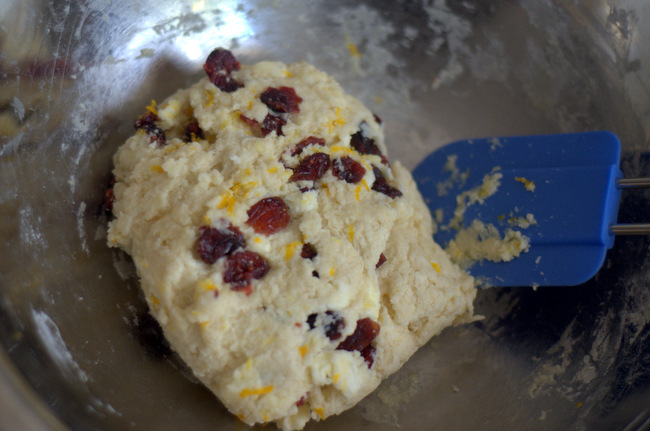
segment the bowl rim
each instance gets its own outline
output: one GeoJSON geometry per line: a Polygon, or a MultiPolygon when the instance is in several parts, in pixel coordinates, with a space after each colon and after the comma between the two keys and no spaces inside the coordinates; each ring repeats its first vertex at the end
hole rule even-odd
{"type": "Polygon", "coordinates": [[[14,429],[28,429],[32,431],[66,431],[70,430],[38,394],[30,384],[10,357],[4,346],[0,346],[0,401],[4,404],[0,407],[3,417],[3,424],[0,424],[0,429],[8,430],[12,427],[18,426],[14,429]],[[5,403],[10,399],[10,404],[5,403]]]}

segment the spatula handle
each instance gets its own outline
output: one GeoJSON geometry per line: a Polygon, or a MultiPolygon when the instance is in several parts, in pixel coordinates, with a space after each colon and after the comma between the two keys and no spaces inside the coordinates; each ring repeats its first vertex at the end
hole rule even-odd
{"type": "Polygon", "coordinates": [[[650,224],[616,224],[611,226],[610,227],[610,233],[614,235],[645,235],[650,234],[650,224]]]}
{"type": "MultiPolygon", "coordinates": [[[[635,224],[617,224],[610,226],[610,233],[614,235],[645,235],[650,234],[650,224],[639,223],[635,224]]],[[[639,178],[621,178],[616,181],[617,188],[622,189],[629,189],[650,188],[650,177],[643,177],[639,178]]]]}
{"type": "Polygon", "coordinates": [[[650,188],[650,177],[643,177],[641,178],[622,178],[617,180],[616,184],[618,188],[623,189],[646,188],[650,188]]]}

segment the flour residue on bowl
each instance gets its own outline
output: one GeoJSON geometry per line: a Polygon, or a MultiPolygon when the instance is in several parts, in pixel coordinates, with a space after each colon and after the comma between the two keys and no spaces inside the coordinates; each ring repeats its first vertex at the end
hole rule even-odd
{"type": "Polygon", "coordinates": [[[32,314],[37,333],[52,359],[59,368],[71,378],[85,382],[89,380],[88,376],[79,366],[75,361],[62,337],[58,327],[50,317],[49,315],[42,311],[34,310],[32,314]]]}
{"type": "Polygon", "coordinates": [[[565,329],[557,341],[544,353],[532,359],[537,365],[531,373],[527,385],[527,395],[534,399],[558,394],[578,404],[584,412],[580,415],[586,417],[590,411],[606,408],[610,403],[614,404],[630,390],[647,374],[642,356],[642,350],[638,346],[646,345],[650,340],[650,333],[647,328],[650,323],[650,297],[642,292],[647,290],[647,276],[642,271],[625,283],[630,285],[621,299],[624,305],[622,310],[612,309],[602,311],[593,317],[594,321],[589,332],[585,332],[582,326],[585,316],[578,314],[565,329]]]}
{"type": "Polygon", "coordinates": [[[398,373],[389,378],[370,395],[360,403],[363,418],[373,423],[382,424],[387,424],[396,427],[400,427],[399,413],[408,407],[413,399],[421,390],[422,384],[416,372],[406,373],[398,373]]]}
{"type": "MultiPolygon", "coordinates": [[[[327,53],[334,63],[344,66],[346,71],[351,72],[355,79],[350,81],[354,88],[354,93],[363,100],[373,101],[377,104],[392,100],[408,101],[408,92],[415,84],[403,70],[405,65],[403,61],[386,47],[389,43],[394,43],[396,38],[400,37],[394,24],[376,9],[364,4],[359,4],[351,7],[344,7],[332,12],[328,17],[339,30],[341,40],[338,49],[334,49],[327,53]],[[372,79],[375,85],[358,85],[360,78],[372,79]]],[[[307,61],[317,64],[322,62],[322,52],[317,55],[307,53],[307,61]]]]}
{"type": "Polygon", "coordinates": [[[106,418],[106,415],[122,416],[122,413],[118,411],[109,403],[96,396],[90,386],[93,382],[91,377],[85,372],[75,360],[62,336],[61,332],[56,324],[48,314],[43,311],[37,310],[32,310],[32,318],[35,326],[36,332],[47,352],[50,358],[71,383],[76,384],[84,393],[85,408],[89,411],[106,418]]]}

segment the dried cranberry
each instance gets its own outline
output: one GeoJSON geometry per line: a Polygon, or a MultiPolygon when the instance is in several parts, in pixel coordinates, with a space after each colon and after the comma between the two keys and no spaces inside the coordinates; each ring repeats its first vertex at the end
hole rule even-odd
{"type": "Polygon", "coordinates": [[[316,249],[313,245],[309,243],[305,243],[303,246],[300,254],[302,258],[313,260],[317,255],[318,254],[316,249]]]}
{"type": "Polygon", "coordinates": [[[204,65],[204,69],[211,82],[223,92],[233,92],[245,85],[238,81],[231,76],[231,72],[240,69],[240,64],[230,51],[220,48],[211,52],[204,65]]]}
{"type": "Polygon", "coordinates": [[[337,178],[345,181],[348,183],[359,183],[365,174],[366,170],[359,162],[348,156],[345,156],[337,160],[336,159],[332,165],[332,172],[337,178]]]}
{"type": "Polygon", "coordinates": [[[312,276],[316,278],[320,278],[319,274],[318,272],[314,270],[312,273],[312,276]]]}
{"type": "Polygon", "coordinates": [[[285,168],[291,168],[285,159],[287,153],[289,153],[292,158],[302,153],[305,148],[311,145],[316,145],[325,146],[325,139],[313,136],[309,136],[301,141],[290,149],[286,149],[283,153],[279,160],[283,164],[285,168]]]}
{"type": "MultiPolygon", "coordinates": [[[[337,313],[328,309],[321,318],[321,322],[325,335],[332,341],[338,340],[341,336],[341,332],[345,327],[345,320],[337,313]]],[[[318,313],[313,313],[308,316],[307,320],[310,330],[315,329],[318,313]]]]}
{"type": "Polygon", "coordinates": [[[276,132],[278,136],[283,136],[282,128],[286,123],[286,121],[280,117],[269,114],[264,118],[261,128],[262,135],[265,136],[274,131],[276,132]]]}
{"type": "Polygon", "coordinates": [[[189,124],[186,128],[185,133],[185,142],[191,142],[195,140],[201,139],[205,139],[204,132],[200,127],[198,121],[195,120],[189,124]]]}
{"type": "Polygon", "coordinates": [[[110,216],[112,215],[113,204],[114,200],[114,185],[116,181],[115,177],[111,173],[108,183],[104,192],[103,204],[103,208],[105,213],[110,216]]]}
{"type": "Polygon", "coordinates": [[[155,124],[156,121],[159,121],[159,117],[152,113],[148,113],[139,117],[134,123],[134,127],[136,130],[141,129],[145,130],[148,134],[150,139],[150,143],[157,142],[159,146],[164,146],[166,143],[166,136],[164,130],[155,124]]]}
{"type": "Polygon", "coordinates": [[[258,136],[265,136],[274,131],[276,132],[278,136],[283,136],[282,128],[286,123],[286,121],[280,117],[269,114],[265,117],[261,125],[257,120],[247,117],[240,113],[240,119],[250,126],[253,129],[253,133],[258,136]]]}
{"type": "Polygon", "coordinates": [[[345,327],[345,320],[335,312],[329,310],[325,312],[325,316],[323,323],[323,328],[326,336],[332,341],[338,340],[342,336],[341,332],[345,327]]]}
{"type": "Polygon", "coordinates": [[[373,172],[375,176],[375,182],[373,183],[372,190],[382,193],[394,199],[395,198],[402,196],[402,192],[397,189],[390,186],[387,182],[380,169],[373,165],[373,172]]]}
{"type": "Polygon", "coordinates": [[[229,75],[217,74],[211,77],[211,82],[218,88],[222,91],[226,93],[230,93],[235,91],[240,88],[244,87],[244,84],[238,81],[229,75]]]}
{"type": "Polygon", "coordinates": [[[158,116],[157,115],[150,112],[148,113],[143,115],[138,118],[134,123],[134,127],[136,130],[146,128],[149,126],[154,125],[155,122],[160,120],[158,116]]]}
{"type": "Polygon", "coordinates": [[[377,123],[377,124],[381,125],[383,122],[383,121],[377,114],[373,114],[373,116],[374,118],[377,123]]]}
{"type": "Polygon", "coordinates": [[[376,265],[376,268],[378,268],[382,266],[387,260],[386,256],[382,253],[381,253],[378,261],[376,265]]]}
{"type": "Polygon", "coordinates": [[[271,197],[262,199],[255,204],[247,211],[248,219],[246,223],[252,227],[256,232],[261,234],[270,235],[286,227],[290,220],[290,216],[288,207],[284,201],[279,197],[271,197]]]}
{"type": "Polygon", "coordinates": [[[375,143],[374,139],[368,138],[363,135],[361,131],[360,131],[351,136],[350,145],[357,151],[361,154],[374,155],[380,156],[382,160],[382,163],[387,164],[387,159],[381,152],[378,147],[375,143]]]}
{"type": "Polygon", "coordinates": [[[217,48],[210,53],[205,62],[204,69],[209,76],[214,73],[223,72],[229,74],[233,71],[240,70],[240,63],[230,51],[222,48],[217,48]]]}
{"type": "Polygon", "coordinates": [[[315,324],[317,317],[317,313],[313,313],[308,316],[307,321],[306,321],[309,326],[310,330],[312,330],[315,328],[315,324]]]}
{"type": "Polygon", "coordinates": [[[255,136],[262,136],[262,131],[260,123],[256,120],[245,116],[242,114],[239,115],[240,119],[245,122],[248,126],[250,126],[255,136]]]}
{"type": "Polygon", "coordinates": [[[112,209],[114,200],[114,189],[111,187],[105,190],[104,197],[104,201],[103,206],[106,213],[112,213],[112,209]]]}
{"type": "Polygon", "coordinates": [[[270,268],[267,261],[263,257],[256,253],[251,251],[241,251],[227,256],[223,281],[231,284],[231,289],[237,291],[243,291],[249,294],[251,293],[250,284],[253,279],[260,279],[268,272],[270,268]]]}
{"type": "Polygon", "coordinates": [[[199,237],[197,243],[197,251],[202,260],[206,263],[213,264],[220,258],[234,253],[238,249],[244,247],[245,243],[244,237],[239,229],[230,224],[227,228],[220,230],[213,227],[203,226],[199,228],[199,237]]]}
{"type": "Polygon", "coordinates": [[[375,347],[371,344],[370,344],[360,352],[369,369],[371,368],[374,363],[374,361],[376,357],[376,351],[375,347]]]}
{"type": "Polygon", "coordinates": [[[303,406],[305,403],[306,399],[309,395],[309,392],[308,392],[303,396],[296,402],[296,406],[299,407],[303,406]]]}
{"type": "Polygon", "coordinates": [[[295,169],[293,174],[289,179],[290,182],[309,180],[314,181],[322,177],[329,168],[331,163],[329,155],[324,153],[314,153],[304,158],[301,162],[295,169]]]}
{"type": "Polygon", "coordinates": [[[295,145],[295,146],[291,151],[291,156],[295,156],[301,154],[305,147],[312,145],[316,145],[325,146],[325,139],[312,136],[309,136],[295,145]]]}
{"type": "Polygon", "coordinates": [[[163,129],[156,125],[152,124],[144,127],[148,134],[150,143],[156,143],[160,147],[166,145],[166,135],[163,129]]]}
{"type": "Polygon", "coordinates": [[[374,139],[368,138],[364,136],[361,131],[360,131],[351,136],[350,145],[361,154],[382,155],[379,149],[375,143],[374,139]]]}
{"type": "Polygon", "coordinates": [[[245,123],[254,128],[260,128],[260,125],[258,121],[254,119],[249,118],[242,114],[240,114],[240,119],[244,121],[245,123]]]}
{"type": "Polygon", "coordinates": [[[300,113],[299,104],[303,99],[298,96],[293,87],[282,86],[278,88],[269,87],[260,95],[260,100],[272,110],[281,113],[300,113]]]}
{"type": "Polygon", "coordinates": [[[380,326],[378,323],[368,318],[364,318],[357,321],[357,324],[354,332],[350,335],[337,346],[337,350],[356,351],[363,351],[374,339],[379,334],[380,326]]]}

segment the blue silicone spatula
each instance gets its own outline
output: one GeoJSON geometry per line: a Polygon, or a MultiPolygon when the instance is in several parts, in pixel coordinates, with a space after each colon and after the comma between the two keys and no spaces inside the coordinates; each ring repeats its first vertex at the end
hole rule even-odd
{"type": "Polygon", "coordinates": [[[412,173],[429,208],[438,218],[439,229],[433,238],[444,247],[462,229],[468,228],[474,220],[495,226],[503,235],[508,228],[520,232],[530,240],[529,250],[508,262],[477,261],[468,269],[471,274],[492,286],[568,286],[580,284],[590,279],[603,264],[607,250],[612,248],[616,234],[650,234],[650,224],[629,225],[616,223],[622,187],[650,187],[650,178],[622,179],[620,168],[620,142],[611,132],[588,132],[571,134],[509,137],[462,140],[447,145],[427,156],[412,173]],[[449,225],[458,206],[457,197],[466,191],[480,189],[486,175],[493,176],[500,173],[499,186],[494,194],[466,208],[460,223],[453,227],[449,225]],[[534,223],[524,228],[528,223],[520,223],[527,218],[534,223]]]}

